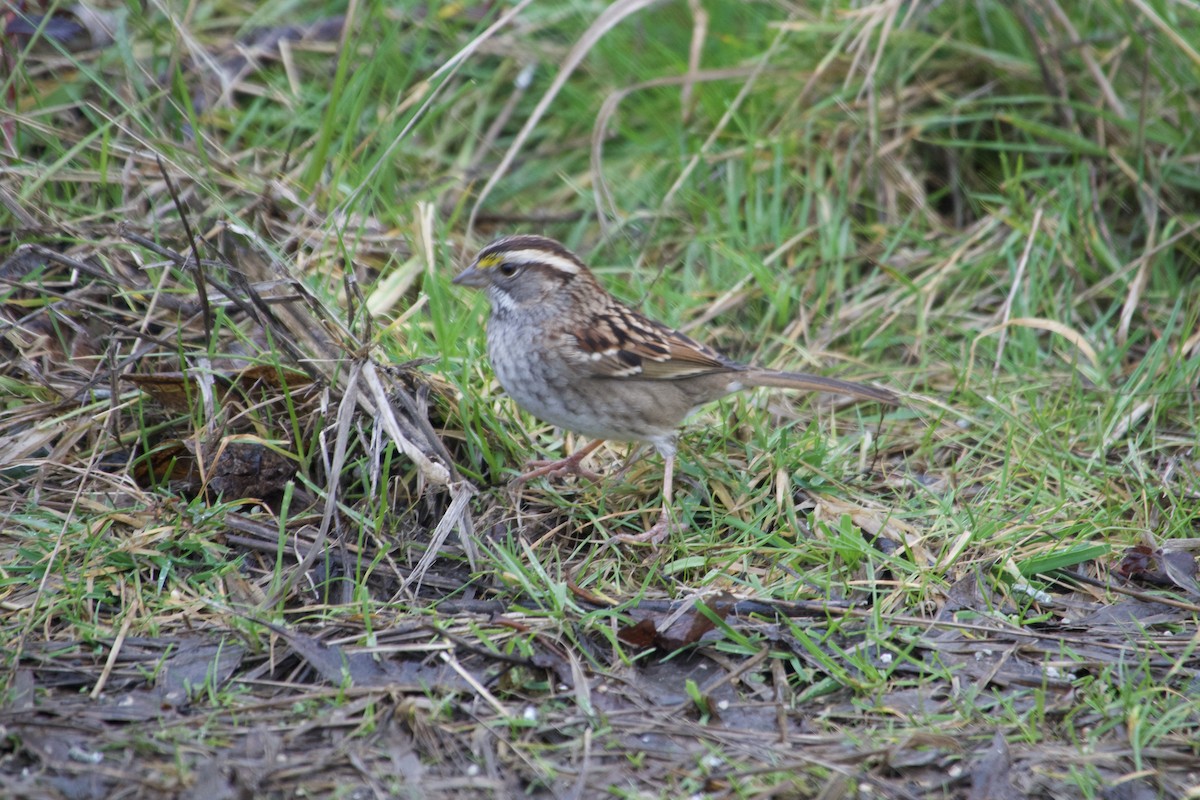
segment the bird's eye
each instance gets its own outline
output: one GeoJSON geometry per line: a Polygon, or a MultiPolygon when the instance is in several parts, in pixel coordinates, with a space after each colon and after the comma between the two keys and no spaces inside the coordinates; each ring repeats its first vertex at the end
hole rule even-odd
{"type": "Polygon", "coordinates": [[[503,263],[497,267],[500,274],[505,277],[511,277],[518,271],[518,267],[511,263],[503,263]]]}

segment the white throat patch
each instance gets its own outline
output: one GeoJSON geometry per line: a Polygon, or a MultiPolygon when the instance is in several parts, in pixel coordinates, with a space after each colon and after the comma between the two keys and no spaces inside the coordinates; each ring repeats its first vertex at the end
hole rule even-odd
{"type": "Polygon", "coordinates": [[[488,287],[487,294],[493,306],[494,310],[498,311],[507,312],[516,311],[518,308],[518,304],[508,292],[500,289],[493,285],[488,287]]]}

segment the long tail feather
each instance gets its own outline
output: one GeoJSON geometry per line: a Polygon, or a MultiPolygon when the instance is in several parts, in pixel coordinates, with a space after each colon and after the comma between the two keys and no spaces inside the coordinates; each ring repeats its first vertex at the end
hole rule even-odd
{"type": "Polygon", "coordinates": [[[858,383],[805,373],[782,372],[764,369],[753,369],[744,376],[743,381],[747,386],[773,387],[850,395],[857,398],[874,401],[890,405],[900,405],[901,401],[898,395],[888,390],[858,383]]]}

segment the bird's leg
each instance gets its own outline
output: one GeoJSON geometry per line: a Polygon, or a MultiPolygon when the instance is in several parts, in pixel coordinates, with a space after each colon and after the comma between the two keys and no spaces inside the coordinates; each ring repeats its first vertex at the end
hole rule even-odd
{"type": "Polygon", "coordinates": [[[615,537],[619,541],[625,543],[635,543],[648,542],[652,544],[658,544],[665,540],[673,530],[681,530],[682,526],[671,522],[671,511],[673,494],[674,452],[664,454],[664,479],[662,491],[663,502],[659,519],[650,529],[640,534],[621,534],[615,537]]]}
{"type": "Polygon", "coordinates": [[[531,469],[516,478],[513,483],[519,485],[538,477],[571,474],[579,475],[593,481],[600,480],[601,476],[580,466],[581,461],[594,451],[603,443],[604,439],[597,439],[569,456],[555,460],[537,460],[528,462],[527,466],[531,469]]]}

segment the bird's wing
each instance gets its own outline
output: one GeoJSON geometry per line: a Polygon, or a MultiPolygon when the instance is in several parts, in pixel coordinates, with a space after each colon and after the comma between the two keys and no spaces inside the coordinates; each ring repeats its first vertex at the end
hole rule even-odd
{"type": "Polygon", "coordinates": [[[594,315],[589,322],[566,336],[566,343],[573,351],[572,361],[594,377],[637,378],[672,380],[737,369],[738,365],[711,348],[679,332],[654,321],[625,306],[613,303],[602,312],[594,315]]]}

